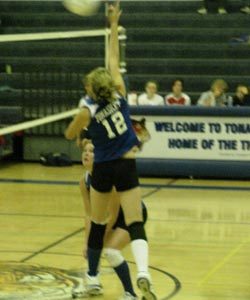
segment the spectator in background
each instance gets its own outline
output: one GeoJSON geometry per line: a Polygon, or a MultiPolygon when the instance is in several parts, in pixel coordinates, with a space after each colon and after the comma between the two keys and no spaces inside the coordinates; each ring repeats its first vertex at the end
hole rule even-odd
{"type": "Polygon", "coordinates": [[[138,96],[136,91],[132,91],[128,93],[127,98],[128,104],[132,106],[134,105],[138,105],[138,96]]]}
{"type": "MultiPolygon", "coordinates": [[[[227,14],[227,11],[225,7],[226,0],[215,0],[217,3],[217,5],[218,9],[217,7],[218,14],[227,14]]],[[[200,9],[197,10],[198,13],[204,15],[208,13],[208,8],[211,1],[212,0],[203,0],[204,4],[203,5],[200,9]]]]}
{"type": "Polygon", "coordinates": [[[229,104],[230,106],[230,103],[228,103],[228,99],[226,95],[226,92],[228,88],[228,84],[222,79],[217,79],[212,82],[212,83],[211,87],[209,91],[203,92],[198,100],[197,105],[202,106],[212,107],[217,106],[225,106],[229,104]]]}
{"type": "Polygon", "coordinates": [[[164,101],[163,97],[158,94],[157,93],[158,89],[158,85],[156,81],[148,81],[145,86],[145,93],[141,94],[138,98],[138,104],[141,105],[164,105],[164,101]]]}
{"type": "Polygon", "coordinates": [[[183,93],[183,86],[184,84],[182,79],[175,79],[172,83],[171,87],[172,91],[172,92],[165,96],[165,104],[168,105],[184,105],[188,106],[191,105],[191,100],[189,96],[187,94],[183,93]]]}
{"type": "Polygon", "coordinates": [[[239,84],[236,89],[236,90],[235,94],[233,98],[233,106],[250,106],[250,92],[248,87],[242,84],[239,84]]]}

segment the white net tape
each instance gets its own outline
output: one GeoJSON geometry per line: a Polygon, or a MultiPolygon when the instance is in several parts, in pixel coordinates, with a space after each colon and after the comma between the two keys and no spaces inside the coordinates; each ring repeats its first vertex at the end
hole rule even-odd
{"type": "Polygon", "coordinates": [[[96,29],[98,30],[78,31],[57,32],[32,33],[14,34],[8,34],[0,35],[0,42],[8,42],[27,41],[38,40],[59,39],[79,38],[82,37],[92,37],[103,36],[107,34],[109,34],[110,30],[108,29],[96,29]]]}
{"type": "Polygon", "coordinates": [[[14,125],[13,125],[0,129],[0,135],[4,135],[23,130],[31,128],[60,120],[76,115],[79,111],[79,109],[74,109],[72,110],[60,113],[53,115],[48,116],[34,120],[21,123],[14,125]]]}
{"type": "MultiPolygon", "coordinates": [[[[106,38],[110,35],[110,29],[105,28],[103,29],[88,30],[68,31],[34,33],[10,34],[6,34],[0,35],[0,43],[8,42],[29,41],[41,40],[62,39],[68,39],[86,37],[98,37],[102,36],[106,38]]],[[[64,119],[73,116],[79,112],[79,108],[71,110],[56,114],[47,116],[46,117],[13,125],[8,126],[0,129],[0,135],[4,135],[31,128],[43,125],[49,123],[64,119]]],[[[120,25],[118,29],[119,35],[119,40],[121,41],[126,40],[126,30],[120,25]]],[[[108,51],[107,39],[105,42],[105,50],[108,51]]]]}

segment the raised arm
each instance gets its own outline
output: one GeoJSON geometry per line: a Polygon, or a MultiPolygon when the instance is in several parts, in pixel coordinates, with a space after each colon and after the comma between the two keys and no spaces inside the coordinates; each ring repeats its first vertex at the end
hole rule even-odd
{"type": "Polygon", "coordinates": [[[120,71],[119,65],[120,61],[119,44],[118,37],[118,25],[121,12],[118,0],[114,5],[110,5],[109,7],[108,14],[108,21],[109,19],[111,34],[110,32],[109,53],[109,70],[117,88],[117,90],[121,95],[125,96],[126,94],[126,90],[124,82],[121,74],[120,71]]]}
{"type": "Polygon", "coordinates": [[[68,126],[64,134],[66,138],[67,139],[71,140],[77,138],[79,135],[81,130],[89,125],[90,119],[90,113],[88,109],[89,108],[83,108],[74,118],[68,126]]]}

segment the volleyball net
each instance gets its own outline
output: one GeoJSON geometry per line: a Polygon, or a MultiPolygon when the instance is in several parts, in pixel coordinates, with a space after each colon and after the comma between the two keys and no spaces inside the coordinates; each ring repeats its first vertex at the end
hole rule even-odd
{"type": "MultiPolygon", "coordinates": [[[[4,34],[0,36],[0,48],[3,54],[9,52],[9,57],[6,63],[6,70],[2,75],[0,81],[0,86],[5,87],[2,91],[2,97],[0,97],[0,136],[6,135],[25,130],[27,134],[34,135],[62,135],[67,123],[66,119],[75,115],[79,110],[77,109],[79,101],[84,93],[82,81],[83,76],[92,69],[99,66],[108,66],[108,48],[110,30],[106,28],[101,29],[69,31],[45,32],[34,33],[4,34]],[[4,122],[1,116],[1,110],[6,115],[6,107],[21,107],[24,121],[15,125],[11,116],[8,123],[4,122]],[[13,55],[15,51],[25,53],[21,58],[13,55]]],[[[120,64],[122,72],[126,72],[125,52],[126,40],[126,32],[123,27],[119,27],[119,35],[121,58],[120,64]]]]}

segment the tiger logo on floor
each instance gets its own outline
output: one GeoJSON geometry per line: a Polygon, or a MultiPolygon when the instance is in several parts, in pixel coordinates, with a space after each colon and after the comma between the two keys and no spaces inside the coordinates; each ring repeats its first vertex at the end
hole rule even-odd
{"type": "Polygon", "coordinates": [[[13,262],[0,262],[0,300],[67,300],[72,298],[75,293],[80,294],[80,292],[84,292],[82,284],[82,277],[80,276],[70,274],[70,271],[49,267],[45,267],[38,265],[30,265],[25,263],[13,262]]]}

